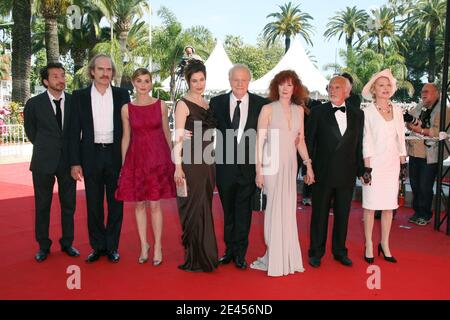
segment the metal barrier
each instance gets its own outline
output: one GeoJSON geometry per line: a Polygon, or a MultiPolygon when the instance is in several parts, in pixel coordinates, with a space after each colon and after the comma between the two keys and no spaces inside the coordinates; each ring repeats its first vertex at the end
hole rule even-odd
{"type": "Polygon", "coordinates": [[[1,134],[0,142],[3,144],[19,144],[24,143],[28,141],[26,137],[25,132],[23,125],[19,124],[15,124],[13,125],[0,125],[0,136],[1,134]]]}

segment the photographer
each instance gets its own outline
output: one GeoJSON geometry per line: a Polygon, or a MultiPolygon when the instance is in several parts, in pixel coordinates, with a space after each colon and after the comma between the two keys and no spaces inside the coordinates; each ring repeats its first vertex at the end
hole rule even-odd
{"type": "MultiPolygon", "coordinates": [[[[413,194],[413,203],[414,215],[407,220],[420,226],[426,226],[431,220],[432,214],[433,187],[437,172],[438,150],[438,142],[433,140],[414,139],[407,141],[407,149],[409,157],[409,169],[410,181],[413,194]]],[[[422,102],[417,105],[411,112],[404,115],[404,119],[407,123],[407,127],[411,130],[411,136],[417,136],[421,138],[438,137],[440,124],[440,113],[441,105],[439,88],[434,83],[428,83],[423,86],[421,93],[422,102]]],[[[446,127],[450,120],[450,113],[447,107],[446,114],[446,127]]],[[[444,147],[444,159],[449,155],[444,147]]]]}
{"type": "Polygon", "coordinates": [[[191,46],[187,46],[184,48],[185,54],[183,58],[183,59],[188,60],[198,60],[203,62],[203,60],[200,56],[195,53],[195,49],[191,46]]]}
{"type": "Polygon", "coordinates": [[[191,46],[186,46],[184,49],[184,54],[182,58],[177,67],[176,73],[179,77],[183,77],[184,73],[184,70],[187,64],[192,60],[196,60],[204,62],[203,61],[203,60],[200,56],[195,53],[195,49],[191,46]]]}

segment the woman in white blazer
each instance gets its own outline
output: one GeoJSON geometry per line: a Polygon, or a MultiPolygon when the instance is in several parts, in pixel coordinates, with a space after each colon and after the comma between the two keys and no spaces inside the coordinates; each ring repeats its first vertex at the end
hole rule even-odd
{"type": "Polygon", "coordinates": [[[369,263],[373,263],[374,259],[372,239],[372,233],[374,222],[374,210],[382,210],[381,225],[381,240],[378,246],[378,255],[383,254],[385,260],[391,262],[397,262],[390,252],[389,245],[389,237],[394,209],[398,208],[399,175],[406,173],[406,160],[405,131],[402,111],[400,107],[394,104],[390,100],[396,90],[396,80],[388,68],[374,75],[364,88],[362,94],[365,99],[373,101],[363,110],[365,115],[363,145],[364,164],[367,172],[371,173],[371,179],[369,183],[363,183],[363,201],[364,217],[365,251],[364,258],[369,263]]]}

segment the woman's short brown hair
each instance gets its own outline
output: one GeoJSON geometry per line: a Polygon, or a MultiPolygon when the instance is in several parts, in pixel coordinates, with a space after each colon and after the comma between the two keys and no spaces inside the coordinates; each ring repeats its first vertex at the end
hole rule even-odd
{"type": "Polygon", "coordinates": [[[135,70],[131,78],[133,82],[137,77],[144,75],[148,75],[150,78],[151,83],[152,81],[152,77],[151,73],[148,69],[144,68],[139,68],[135,70]]]}
{"type": "Polygon", "coordinates": [[[291,102],[297,105],[305,107],[305,103],[308,97],[308,94],[306,90],[298,76],[295,71],[291,70],[285,70],[278,73],[272,80],[269,87],[269,99],[273,101],[279,100],[279,95],[278,86],[290,80],[291,80],[292,84],[294,87],[293,94],[291,98],[291,102]]]}

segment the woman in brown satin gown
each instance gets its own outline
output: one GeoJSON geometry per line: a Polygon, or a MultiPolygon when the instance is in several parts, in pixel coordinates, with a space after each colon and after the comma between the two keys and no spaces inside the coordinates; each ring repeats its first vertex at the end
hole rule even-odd
{"type": "Polygon", "coordinates": [[[197,272],[210,272],[217,268],[218,262],[218,254],[212,214],[212,200],[215,183],[215,166],[212,152],[213,148],[212,133],[215,127],[215,120],[207,103],[202,96],[205,88],[206,69],[201,61],[191,60],[185,68],[185,78],[189,88],[188,94],[176,103],[175,118],[176,131],[175,135],[176,143],[174,150],[176,166],[174,177],[178,189],[182,187],[185,182],[187,186],[187,197],[176,196],[182,228],[182,242],[185,249],[185,261],[179,268],[186,271],[197,272]],[[185,135],[188,130],[193,135],[186,140],[185,135]]]}

